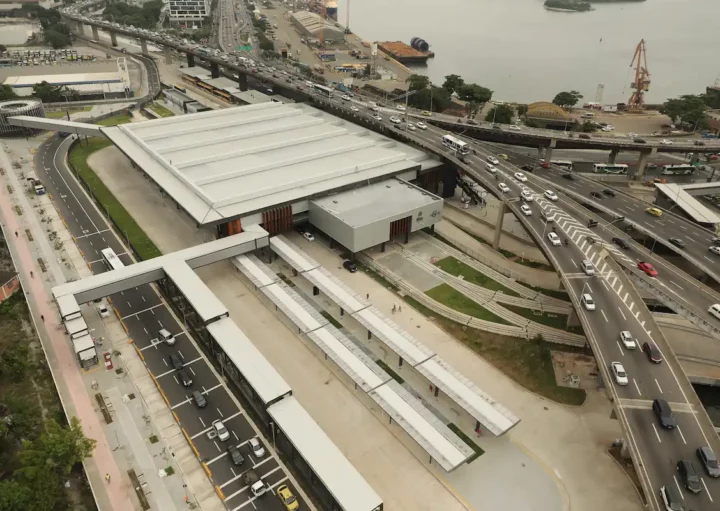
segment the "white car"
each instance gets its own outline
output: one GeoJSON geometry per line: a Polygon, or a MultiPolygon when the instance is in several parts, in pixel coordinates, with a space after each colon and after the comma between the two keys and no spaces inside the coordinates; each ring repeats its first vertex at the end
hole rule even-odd
{"type": "Polygon", "coordinates": [[[611,370],[617,384],[623,386],[628,384],[628,377],[626,372],[623,366],[620,362],[611,362],[611,370]]]}
{"type": "Polygon", "coordinates": [[[411,123],[407,123],[407,129],[411,131],[415,131],[416,130],[416,126],[415,125],[411,123]]]}
{"type": "Polygon", "coordinates": [[[720,255],[720,247],[716,246],[710,246],[708,250],[717,255],[720,255]]]}
{"type": "Polygon", "coordinates": [[[637,345],[630,331],[620,331],[620,338],[622,343],[626,349],[631,350],[636,349],[637,345]]]}
{"type": "Polygon", "coordinates": [[[556,201],[558,200],[558,196],[551,190],[547,190],[544,192],[544,196],[548,199],[552,201],[556,201]]]}
{"type": "Polygon", "coordinates": [[[502,193],[506,193],[510,192],[510,188],[504,183],[500,183],[498,186],[500,190],[502,193]]]}
{"type": "Polygon", "coordinates": [[[263,446],[257,437],[256,437],[249,440],[249,444],[254,456],[257,458],[261,458],[265,455],[265,451],[263,446]]]}
{"type": "Polygon", "coordinates": [[[371,117],[377,121],[382,121],[382,117],[380,115],[376,114],[371,117]]]}
{"type": "Polygon", "coordinates": [[[715,318],[720,319],[720,304],[713,304],[708,308],[708,312],[715,317],[715,318]]]}
{"type": "Polygon", "coordinates": [[[218,436],[219,440],[224,441],[228,440],[230,438],[230,434],[228,430],[220,420],[214,420],[212,425],[218,436]]]}
{"type": "Polygon", "coordinates": [[[404,111],[406,110],[405,106],[401,105],[397,105],[396,108],[396,109],[400,111],[404,111]]]}
{"type": "Polygon", "coordinates": [[[377,112],[381,111],[379,110],[381,109],[377,106],[373,106],[375,107],[372,107],[372,111],[377,112]]]}
{"type": "Polygon", "coordinates": [[[303,236],[306,240],[311,242],[315,240],[315,239],[312,233],[308,232],[304,232],[303,235],[303,236]]]}
{"type": "Polygon", "coordinates": [[[355,106],[351,106],[351,111],[355,112],[359,112],[359,108],[355,106]]]}
{"type": "Polygon", "coordinates": [[[519,131],[521,130],[520,126],[516,125],[510,125],[509,128],[510,130],[519,131]]]}
{"type": "Polygon", "coordinates": [[[553,246],[559,246],[561,245],[561,241],[559,237],[556,233],[552,232],[549,232],[547,236],[548,240],[550,241],[553,246]]]}
{"type": "Polygon", "coordinates": [[[425,123],[421,122],[417,122],[416,124],[417,128],[422,129],[420,130],[425,130],[427,129],[427,125],[425,123]]]}
{"type": "Polygon", "coordinates": [[[390,122],[394,124],[398,125],[401,123],[401,119],[397,117],[393,116],[391,117],[390,118],[390,122]]]}
{"type": "Polygon", "coordinates": [[[497,168],[493,165],[489,163],[487,164],[486,165],[486,170],[487,170],[491,173],[495,173],[497,172],[497,168]]]}
{"type": "Polygon", "coordinates": [[[520,207],[521,212],[526,216],[530,216],[532,215],[532,211],[530,207],[528,205],[524,204],[523,203],[520,207]]]}
{"type": "Polygon", "coordinates": [[[673,143],[672,141],[667,139],[663,139],[662,141],[661,139],[661,145],[672,145],[673,143]]]}
{"type": "Polygon", "coordinates": [[[101,317],[105,318],[110,316],[110,313],[108,308],[106,304],[102,303],[100,303],[97,307],[97,309],[101,317]]]}
{"type": "Polygon", "coordinates": [[[515,179],[521,182],[526,182],[527,180],[527,178],[523,173],[519,172],[515,172],[514,175],[515,179]]]}
{"type": "Polygon", "coordinates": [[[521,199],[527,202],[531,202],[534,200],[533,197],[532,193],[528,190],[523,190],[521,193],[521,199]]]}
{"type": "Polygon", "coordinates": [[[492,156],[488,156],[487,159],[487,161],[494,165],[498,165],[499,164],[499,160],[496,157],[492,156]]]}
{"type": "Polygon", "coordinates": [[[595,311],[596,307],[595,303],[591,295],[587,293],[586,293],[582,295],[581,301],[586,310],[591,311],[595,311]]]}

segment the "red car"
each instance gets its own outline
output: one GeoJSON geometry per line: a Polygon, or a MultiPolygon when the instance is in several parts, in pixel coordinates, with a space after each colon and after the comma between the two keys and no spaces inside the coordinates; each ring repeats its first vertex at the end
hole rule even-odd
{"type": "Polygon", "coordinates": [[[545,161],[542,161],[538,164],[543,168],[548,169],[550,165],[549,163],[545,161]]]}
{"type": "Polygon", "coordinates": [[[639,262],[638,263],[637,267],[641,270],[647,275],[651,277],[655,277],[659,274],[658,273],[650,263],[642,262],[643,261],[639,262]]]}

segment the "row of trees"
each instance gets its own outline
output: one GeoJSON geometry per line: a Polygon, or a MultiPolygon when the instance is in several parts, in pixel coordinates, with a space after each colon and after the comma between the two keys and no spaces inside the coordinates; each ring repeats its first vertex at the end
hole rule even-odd
{"type": "Polygon", "coordinates": [[[474,116],[479,110],[482,105],[491,99],[493,91],[477,84],[465,83],[462,77],[453,74],[445,77],[445,81],[441,87],[434,86],[427,76],[414,74],[407,79],[409,86],[409,91],[414,93],[408,99],[408,103],[414,107],[425,110],[434,111],[443,111],[449,107],[454,93],[460,99],[467,102],[467,108],[470,116],[474,116]]]}
{"type": "Polygon", "coordinates": [[[670,99],[664,103],[659,112],[666,115],[676,124],[684,124],[686,128],[694,129],[703,129],[707,128],[707,122],[705,112],[708,108],[708,98],[704,95],[684,95],[677,98],[670,99]]]}
{"type": "Polygon", "coordinates": [[[22,9],[29,12],[31,16],[39,21],[43,31],[44,42],[56,49],[71,45],[71,37],[69,27],[61,21],[61,17],[59,12],[56,8],[46,9],[36,4],[23,4],[22,9]]]}
{"type": "Polygon", "coordinates": [[[160,14],[163,6],[163,0],[150,0],[138,6],[122,2],[112,2],[107,4],[104,11],[103,16],[104,20],[112,21],[141,28],[155,28],[160,18],[160,14]]]}

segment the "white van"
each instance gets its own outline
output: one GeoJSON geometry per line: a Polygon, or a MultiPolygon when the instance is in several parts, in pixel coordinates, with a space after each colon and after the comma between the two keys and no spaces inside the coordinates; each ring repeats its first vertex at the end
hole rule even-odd
{"type": "Polygon", "coordinates": [[[158,337],[161,342],[165,342],[169,345],[171,346],[175,344],[176,340],[173,334],[166,329],[162,328],[164,329],[160,329],[158,333],[158,337]]]}
{"type": "Polygon", "coordinates": [[[594,114],[592,113],[583,113],[581,116],[581,118],[590,119],[594,118],[594,114]]]}

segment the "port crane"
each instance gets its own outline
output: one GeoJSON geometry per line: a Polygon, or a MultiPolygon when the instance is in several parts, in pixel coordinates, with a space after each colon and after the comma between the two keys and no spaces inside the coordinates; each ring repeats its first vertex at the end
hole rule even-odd
{"type": "Polygon", "coordinates": [[[644,39],[642,39],[637,46],[630,65],[631,69],[635,65],[635,77],[629,86],[634,90],[628,102],[627,106],[629,110],[641,110],[644,104],[644,93],[649,90],[650,83],[650,75],[647,64],[646,47],[644,39]]]}

